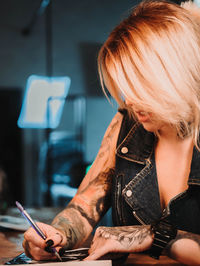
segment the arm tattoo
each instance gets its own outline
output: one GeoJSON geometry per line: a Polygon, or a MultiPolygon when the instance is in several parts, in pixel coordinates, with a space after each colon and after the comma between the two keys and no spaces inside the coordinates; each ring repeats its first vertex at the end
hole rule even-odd
{"type": "Polygon", "coordinates": [[[105,212],[110,206],[110,200],[111,180],[114,173],[114,169],[111,169],[107,172],[100,173],[94,180],[92,180],[83,190],[79,190],[77,194],[81,196],[83,193],[88,195],[88,198],[92,197],[92,199],[89,206],[90,210],[85,210],[75,201],[70,202],[67,206],[65,210],[58,215],[54,220],[52,224],[55,228],[64,232],[67,238],[67,248],[72,248],[78,243],[82,242],[85,237],[87,231],[85,227],[84,220],[79,218],[82,217],[87,220],[91,227],[94,227],[99,217],[103,216],[105,212]],[[96,195],[90,195],[93,191],[96,195]]]}
{"type": "Polygon", "coordinates": [[[74,202],[73,202],[69,204],[68,205],[66,209],[74,209],[79,212],[80,215],[86,219],[87,219],[88,223],[93,227],[95,226],[97,218],[103,216],[108,208],[110,207],[110,200],[111,188],[112,178],[114,174],[114,171],[115,170],[111,169],[107,172],[102,172],[83,189],[78,191],[77,195],[81,196],[83,193],[88,194],[89,198],[91,194],[92,200],[90,206],[91,210],[90,213],[86,213],[86,211],[80,206],[74,202]],[[92,196],[92,194],[91,187],[94,191],[92,192],[96,194],[92,196]]]}
{"type": "Polygon", "coordinates": [[[79,237],[80,237],[80,232],[77,231],[72,225],[68,219],[62,216],[57,216],[52,223],[52,226],[59,230],[61,230],[66,235],[67,241],[66,248],[73,248],[77,242],[79,237]]]}
{"type": "Polygon", "coordinates": [[[115,170],[114,169],[110,169],[106,172],[100,172],[97,177],[90,181],[88,185],[82,190],[80,190],[79,189],[78,194],[82,194],[92,186],[98,189],[98,187],[102,188],[105,192],[108,192],[110,189],[112,181],[112,178],[115,172],[115,170]]]}
{"type": "MultiPolygon", "coordinates": [[[[74,246],[79,243],[84,240],[90,230],[88,228],[88,224],[93,228],[100,218],[103,216],[110,206],[111,200],[110,201],[112,179],[115,172],[112,168],[108,169],[101,172],[86,185],[80,186],[78,190],[76,195],[68,205],[65,210],[58,215],[54,220],[52,224],[55,228],[65,232],[70,247],[74,246]],[[86,219],[87,223],[84,223],[86,219]]],[[[97,162],[102,158],[101,163],[103,162],[106,167],[106,163],[111,157],[110,153],[111,143],[113,139],[113,136],[115,136],[114,131],[117,127],[120,121],[117,115],[111,123],[107,131],[100,147],[99,152],[95,161],[97,162]]],[[[102,170],[107,169],[103,166],[102,170]]]]}
{"type": "Polygon", "coordinates": [[[67,209],[69,209],[69,208],[77,210],[80,214],[82,216],[87,219],[88,223],[92,226],[96,225],[95,224],[95,220],[93,218],[89,217],[87,213],[79,206],[75,204],[71,203],[67,206],[67,209]]]}
{"type": "Polygon", "coordinates": [[[116,240],[121,243],[120,244],[126,248],[130,248],[134,243],[138,244],[142,244],[143,242],[147,237],[147,236],[152,235],[152,233],[149,226],[122,226],[120,227],[99,227],[98,230],[98,235],[101,237],[108,239],[112,239],[116,240]]]}
{"type": "Polygon", "coordinates": [[[98,158],[102,158],[104,156],[105,152],[109,152],[110,146],[108,143],[110,142],[108,141],[111,141],[113,137],[113,132],[117,126],[118,126],[119,122],[118,120],[114,120],[113,123],[110,124],[110,129],[108,133],[103,140],[100,147],[98,155],[98,158]]]}

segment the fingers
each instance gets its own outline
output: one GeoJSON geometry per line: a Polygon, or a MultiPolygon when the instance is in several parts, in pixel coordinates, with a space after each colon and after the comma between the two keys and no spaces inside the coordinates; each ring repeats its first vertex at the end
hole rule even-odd
{"type": "Polygon", "coordinates": [[[24,234],[24,239],[28,242],[33,243],[34,245],[44,249],[45,245],[45,241],[35,232],[33,228],[29,228],[24,234]]]}
{"type": "Polygon", "coordinates": [[[47,247],[48,246],[60,246],[64,245],[64,237],[61,233],[57,232],[51,232],[48,236],[46,240],[47,247]]]}
{"type": "Polygon", "coordinates": [[[108,240],[105,239],[100,237],[98,239],[97,237],[93,239],[91,246],[88,252],[89,254],[90,255],[83,260],[94,260],[98,259],[106,254],[111,251],[112,248],[109,244],[108,240]]]}
{"type": "Polygon", "coordinates": [[[103,246],[97,249],[92,249],[88,251],[89,255],[90,256],[88,256],[83,260],[96,260],[100,258],[106,254],[107,252],[106,248],[103,246]]]}
{"type": "Polygon", "coordinates": [[[62,233],[53,227],[49,225],[41,223],[37,223],[38,227],[39,227],[46,237],[46,239],[45,241],[37,234],[33,228],[31,228],[25,232],[24,237],[24,239],[28,241],[28,242],[32,242],[35,245],[39,247],[44,249],[46,245],[46,242],[48,242],[47,246],[51,246],[64,245],[66,241],[66,238],[63,233],[62,233]]]}
{"type": "Polygon", "coordinates": [[[37,223],[38,226],[47,238],[45,240],[40,237],[35,231],[33,228],[31,228],[25,232],[24,237],[23,245],[25,252],[27,256],[36,260],[44,260],[57,259],[52,250],[52,247],[56,247],[56,250],[59,251],[60,249],[66,241],[66,237],[59,231],[53,227],[49,225],[41,223],[37,223]]]}
{"type": "Polygon", "coordinates": [[[106,232],[105,227],[98,227],[96,231],[92,242],[89,251],[88,250],[89,256],[84,260],[94,260],[98,259],[102,257],[108,253],[113,252],[121,252],[121,250],[119,248],[119,243],[114,239],[112,239],[111,235],[106,232]]]}
{"type": "Polygon", "coordinates": [[[56,256],[50,251],[46,251],[42,249],[37,247],[38,246],[35,246],[29,242],[28,243],[25,239],[23,242],[23,246],[25,254],[32,259],[37,260],[49,260],[56,259],[56,256]]]}
{"type": "Polygon", "coordinates": [[[30,258],[32,258],[32,256],[29,250],[30,250],[28,242],[24,240],[22,244],[22,245],[24,249],[24,251],[27,257],[28,256],[30,258]]]}

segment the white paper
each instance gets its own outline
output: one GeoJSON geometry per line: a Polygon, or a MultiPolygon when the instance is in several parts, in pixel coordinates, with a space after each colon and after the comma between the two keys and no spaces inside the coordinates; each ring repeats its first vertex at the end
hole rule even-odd
{"type": "Polygon", "coordinates": [[[49,264],[51,266],[82,266],[80,265],[85,266],[112,266],[112,261],[110,260],[97,260],[93,261],[77,261],[61,262],[50,262],[39,264],[41,263],[34,263],[34,261],[30,264],[34,264],[34,266],[41,265],[49,264]]]}

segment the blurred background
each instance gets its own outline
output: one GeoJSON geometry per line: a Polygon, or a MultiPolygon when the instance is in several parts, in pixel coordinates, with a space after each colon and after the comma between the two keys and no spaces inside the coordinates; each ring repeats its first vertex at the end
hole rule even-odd
{"type": "MultiPolygon", "coordinates": [[[[111,106],[103,94],[98,79],[96,62],[98,51],[110,32],[117,23],[126,16],[128,11],[136,2],[129,0],[118,1],[110,0],[72,0],[53,0],[49,1],[33,0],[2,0],[0,8],[0,125],[0,165],[4,175],[7,176],[7,195],[9,199],[9,204],[13,205],[16,199],[27,206],[60,205],[66,204],[65,196],[71,196],[82,179],[87,169],[94,159],[100,146],[105,130],[116,111],[116,106],[111,106]],[[28,77],[33,74],[43,76],[50,75],[58,77],[67,76],[71,78],[71,83],[59,126],[49,132],[44,129],[18,128],[17,123],[21,108],[28,77]],[[52,199],[46,198],[47,188],[47,183],[52,183],[51,192],[52,199]],[[47,134],[51,142],[47,144],[47,134]],[[50,160],[50,166],[46,165],[50,160]],[[67,189],[71,187],[71,192],[67,189]]],[[[37,102],[34,107],[37,109],[37,102]]]]}
{"type": "MultiPolygon", "coordinates": [[[[112,106],[103,95],[98,78],[96,61],[99,49],[115,26],[128,14],[131,8],[139,2],[134,0],[55,0],[48,1],[41,0],[1,0],[0,7],[0,127],[0,200],[3,209],[7,205],[14,205],[15,199],[27,206],[64,206],[74,194],[79,184],[95,158],[105,131],[117,108],[116,104],[112,106]],[[58,127],[54,129],[26,128],[18,128],[17,123],[23,101],[27,80],[30,75],[53,76],[57,77],[64,76],[70,77],[71,83],[62,114],[61,120],[58,127]]],[[[37,110],[37,101],[34,106],[37,110]]]]}

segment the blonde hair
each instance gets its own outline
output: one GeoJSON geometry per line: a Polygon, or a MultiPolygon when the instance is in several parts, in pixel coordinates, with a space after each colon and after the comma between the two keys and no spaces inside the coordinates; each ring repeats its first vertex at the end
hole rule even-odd
{"type": "Polygon", "coordinates": [[[200,124],[200,13],[199,8],[190,2],[185,3],[180,6],[169,2],[161,1],[143,1],[131,11],[129,17],[124,20],[113,30],[105,43],[99,52],[98,61],[100,78],[104,92],[106,93],[105,86],[121,107],[127,107],[123,99],[127,99],[137,106],[142,107],[142,110],[154,113],[159,119],[176,127],[178,135],[182,138],[191,134],[198,149],[198,143],[200,124]]]}

